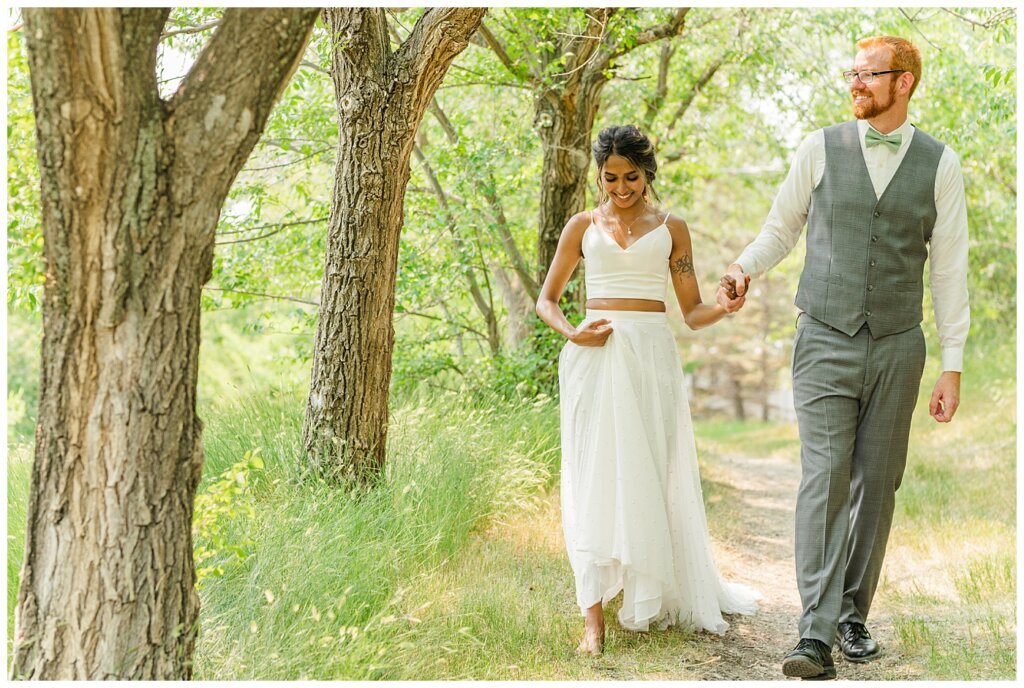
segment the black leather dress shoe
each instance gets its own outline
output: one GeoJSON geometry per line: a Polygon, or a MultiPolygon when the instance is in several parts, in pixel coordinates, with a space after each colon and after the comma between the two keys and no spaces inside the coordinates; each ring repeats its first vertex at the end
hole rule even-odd
{"type": "Polygon", "coordinates": [[[836,671],[831,652],[831,648],[820,640],[804,638],[800,640],[796,647],[785,656],[782,665],[783,674],[790,677],[799,677],[805,680],[828,680],[836,678],[836,671]]]}
{"type": "Polygon", "coordinates": [[[837,630],[837,641],[844,657],[848,661],[858,663],[867,662],[877,658],[880,653],[880,648],[877,642],[872,639],[864,624],[853,622],[855,623],[839,623],[837,630]]]}

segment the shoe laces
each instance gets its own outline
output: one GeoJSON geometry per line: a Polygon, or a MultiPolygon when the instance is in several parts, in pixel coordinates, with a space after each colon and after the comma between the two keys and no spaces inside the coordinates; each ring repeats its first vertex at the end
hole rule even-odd
{"type": "Polygon", "coordinates": [[[829,650],[828,646],[820,640],[807,638],[801,638],[794,651],[805,650],[811,650],[820,655],[828,654],[829,650]]]}
{"type": "Polygon", "coordinates": [[[851,642],[862,639],[870,639],[871,636],[864,624],[853,622],[844,624],[843,635],[844,639],[848,642],[851,642]]]}

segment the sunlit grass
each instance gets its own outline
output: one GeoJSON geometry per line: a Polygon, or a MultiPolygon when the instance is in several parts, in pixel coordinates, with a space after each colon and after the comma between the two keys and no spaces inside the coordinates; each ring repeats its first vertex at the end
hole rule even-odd
{"type": "MultiPolygon", "coordinates": [[[[551,401],[505,409],[463,407],[458,396],[436,400],[434,407],[395,408],[386,477],[374,490],[351,494],[327,485],[298,480],[302,397],[284,395],[210,412],[207,448],[209,469],[231,463],[252,446],[261,446],[265,467],[255,484],[256,518],[235,524],[238,539],[257,543],[254,551],[242,564],[203,584],[203,629],[195,659],[197,678],[363,679],[404,677],[408,666],[402,650],[429,607],[426,600],[409,605],[413,592],[441,575],[462,552],[473,533],[493,522],[536,508],[538,491],[550,481],[551,401]]],[[[462,639],[471,642],[465,631],[456,631],[462,639]]]]}
{"type": "Polygon", "coordinates": [[[925,374],[915,417],[906,472],[897,496],[897,506],[882,583],[874,605],[892,610],[901,653],[923,662],[929,676],[938,679],[1013,679],[1016,675],[1016,421],[1016,402],[1011,382],[1015,379],[1015,364],[1005,350],[981,346],[965,360],[961,406],[951,424],[937,424],[927,415],[927,405],[938,370],[936,362],[931,360],[925,374]]]}
{"type": "MultiPolygon", "coordinates": [[[[222,571],[201,580],[201,633],[194,660],[197,679],[561,679],[698,678],[707,652],[683,630],[638,635],[617,630],[615,601],[607,607],[608,656],[583,660],[573,652],[582,624],[561,539],[558,505],[558,414],[555,399],[519,405],[450,393],[393,399],[387,474],[377,490],[356,495],[303,479],[300,437],[307,370],[271,340],[238,335],[228,318],[204,323],[199,412],[204,422],[205,465],[201,493],[257,447],[264,467],[249,469],[243,494],[217,514],[219,531],[240,549],[237,557],[221,557],[222,571]]],[[[1008,384],[1015,376],[1012,357],[997,349],[968,360],[961,409],[953,424],[939,425],[926,416],[926,402],[936,375],[933,363],[925,375],[887,560],[875,607],[891,617],[895,636],[887,640],[924,679],[1014,678],[1016,661],[1015,398],[1008,384]]],[[[735,454],[799,464],[797,425],[698,419],[695,425],[704,493],[711,529],[724,543],[743,536],[738,512],[745,494],[720,479],[719,459],[735,454]]],[[[11,381],[17,414],[8,430],[8,639],[12,634],[30,476],[34,401],[32,348],[22,346],[11,381]]]]}

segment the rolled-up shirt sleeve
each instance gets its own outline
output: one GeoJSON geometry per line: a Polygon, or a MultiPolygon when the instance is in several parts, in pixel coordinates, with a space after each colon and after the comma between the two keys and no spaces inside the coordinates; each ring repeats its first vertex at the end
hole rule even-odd
{"type": "Polygon", "coordinates": [[[823,175],[825,162],[824,136],[822,130],[818,130],[805,137],[797,149],[792,165],[777,194],[763,227],[757,237],[743,251],[735,262],[754,278],[760,277],[765,272],[779,263],[795,246],[806,222],[810,205],[811,193],[823,175]]]}
{"type": "Polygon", "coordinates": [[[970,316],[967,280],[968,260],[968,228],[963,176],[958,156],[947,146],[944,151],[937,172],[935,196],[936,220],[930,241],[930,283],[937,331],[939,338],[943,371],[962,371],[964,349],[970,325],[970,316]]]}

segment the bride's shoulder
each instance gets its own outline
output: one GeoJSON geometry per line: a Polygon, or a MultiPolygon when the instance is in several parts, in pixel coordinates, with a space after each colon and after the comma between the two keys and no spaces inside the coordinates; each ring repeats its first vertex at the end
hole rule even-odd
{"type": "Polygon", "coordinates": [[[572,216],[568,221],[563,229],[562,235],[582,237],[583,234],[593,221],[592,211],[583,211],[572,216]]]}
{"type": "Polygon", "coordinates": [[[664,224],[668,227],[670,233],[675,234],[680,233],[689,234],[688,226],[684,219],[679,215],[668,210],[662,210],[661,212],[664,224]]]}

